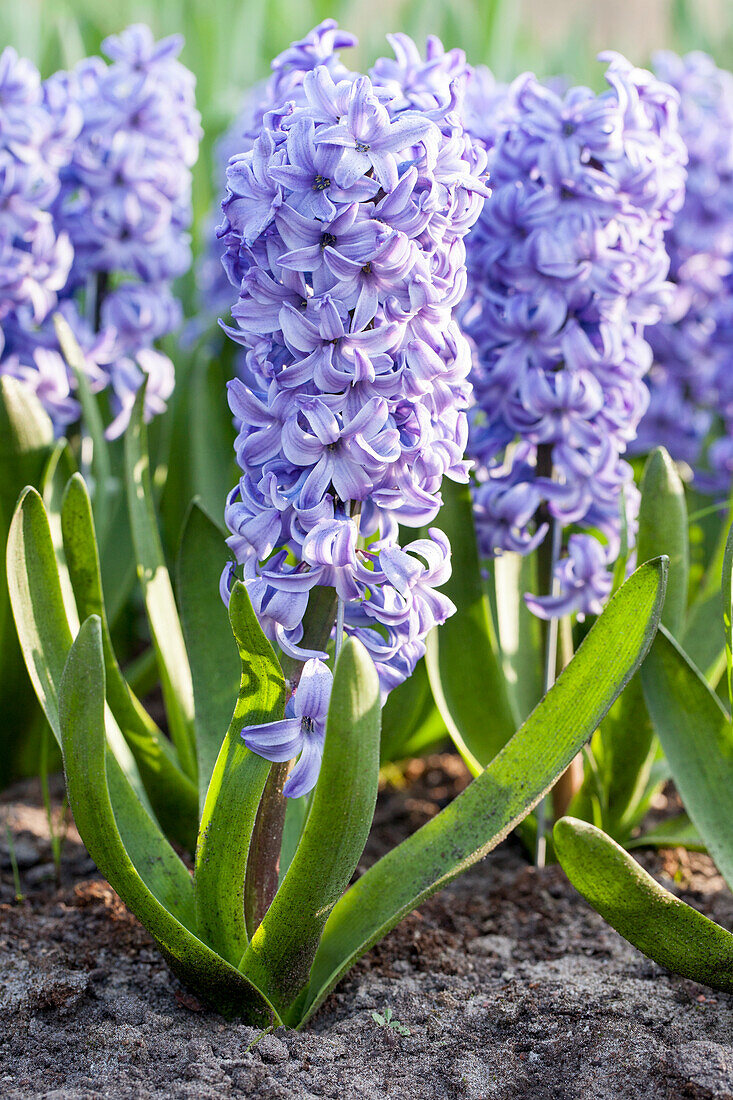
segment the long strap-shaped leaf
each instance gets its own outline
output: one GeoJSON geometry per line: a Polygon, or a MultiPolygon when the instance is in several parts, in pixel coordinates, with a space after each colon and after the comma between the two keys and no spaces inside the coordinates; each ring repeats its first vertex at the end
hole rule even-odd
{"type": "Polygon", "coordinates": [[[733,729],[721,702],[677,643],[661,628],[644,666],[642,677],[647,705],[685,807],[718,867],[729,885],[733,885],[733,729]]]}
{"type": "Polygon", "coordinates": [[[571,818],[564,818],[556,823],[554,830],[555,851],[570,881],[595,910],[625,938],[645,954],[674,972],[721,990],[733,991],[733,935],[664,889],[630,856],[606,834],[588,823],[571,818]]]}
{"type": "Polygon", "coordinates": [[[106,615],[91,504],[83,478],[77,473],[68,483],[62,504],[61,515],[64,549],[79,616],[83,620],[94,614],[100,617],[104,655],[108,701],[134,756],[155,813],[165,832],[193,852],[195,845],[198,823],[198,804],[196,786],[179,766],[174,748],[128,687],[115,656],[106,615]]]}
{"type": "Polygon", "coordinates": [[[139,577],[161,676],[161,684],[172,737],[182,766],[189,776],[196,778],[196,764],[193,740],[193,722],[194,708],[192,680],[182,632],[169,575],[165,562],[153,504],[146,430],[143,418],[145,385],[138,392],[125,437],[125,462],[129,513],[139,577]]]}
{"type": "Polygon", "coordinates": [[[405,682],[390,692],[382,712],[381,764],[389,762],[423,755],[432,747],[447,739],[445,724],[434,702],[424,660],[419,660],[412,674],[405,682]]]}
{"type": "Polygon", "coordinates": [[[232,639],[232,630],[226,609],[218,594],[220,575],[226,558],[224,538],[219,529],[198,504],[194,503],[184,523],[177,568],[177,588],[181,619],[192,674],[195,708],[196,747],[198,767],[199,802],[202,810],[213,771],[232,712],[232,703],[239,689],[241,668],[232,639]]]}
{"type": "MultiPolygon", "coordinates": [[[[4,547],[18,496],[26,484],[38,484],[53,447],[53,426],[36,395],[20,381],[9,376],[0,376],[0,546],[4,547]]],[[[0,703],[3,721],[0,725],[0,789],[19,775],[33,774],[39,755],[39,735],[32,730],[42,728],[43,719],[36,706],[32,688],[25,673],[23,657],[17,640],[5,577],[5,564],[0,564],[0,703]]]]}
{"type": "MultiPolygon", "coordinates": [[[[85,621],[69,655],[60,688],[60,718],[64,763],[69,800],[79,832],[92,858],[124,902],[152,934],[173,970],[185,981],[213,1002],[224,1015],[234,1015],[245,1012],[251,1020],[266,1025],[278,1022],[276,1015],[266,1000],[238,971],[199,940],[150,890],[139,874],[120,835],[113,810],[105,765],[104,714],[105,684],[101,626],[98,617],[94,616],[85,621]]],[[[119,778],[112,771],[110,785],[115,793],[119,778]]]]}
{"type": "Polygon", "coordinates": [[[109,529],[111,481],[111,462],[101,414],[97,401],[91,391],[86,373],[83,353],[69,324],[61,314],[56,314],[53,319],[57,337],[65,360],[74,373],[78,394],[82,407],[83,421],[92,444],[91,468],[94,480],[95,520],[101,543],[105,543],[109,529]]]}
{"type": "Polygon", "coordinates": [[[444,810],[365,873],[337,903],[327,923],[311,976],[311,991],[301,1023],[308,1018],[350,965],[417,905],[495,847],[537,803],[568,765],[643,660],[656,630],[664,597],[667,561],[660,559],[641,566],[614,596],[556,682],[513,738],[477,779],[444,810]]]}
{"type": "Polygon", "coordinates": [[[328,717],[322,765],[310,812],[300,841],[287,874],[239,966],[268,995],[286,1021],[298,1023],[297,1012],[292,1020],[287,1010],[307,984],[309,973],[327,917],[350,881],[366,843],[376,804],[379,764],[380,694],[377,672],[364,646],[350,638],[345,644],[337,662],[328,717]]]}
{"type": "Polygon", "coordinates": [[[61,585],[67,616],[74,633],[78,632],[80,620],[64,551],[61,523],[61,511],[65,489],[70,479],[78,470],[69,443],[64,439],[60,439],[57,444],[45,470],[41,487],[41,494],[46,512],[56,556],[59,579],[61,585]]]}
{"type": "Polygon", "coordinates": [[[536,591],[537,556],[507,552],[498,556],[492,564],[499,649],[508,693],[512,701],[516,724],[520,724],[531,712],[543,692],[543,624],[529,609],[524,598],[524,593],[536,591]]]}
{"type": "MultiPolygon", "coordinates": [[[[8,542],[8,581],[15,620],[29,675],[50,726],[61,745],[58,695],[61,678],[72,643],[72,635],[66,615],[57,571],[55,554],[45,510],[37,492],[29,488],[18,503],[8,542]]],[[[190,876],[158,827],[142,809],[138,798],[127,779],[113,789],[115,814],[125,845],[149,888],[160,898],[166,896],[174,883],[170,906],[175,908],[179,894],[181,914],[192,913],[192,890],[190,876]]],[[[122,757],[122,768],[118,754],[121,746],[113,738],[110,746],[118,766],[111,765],[110,774],[129,775],[135,764],[122,757]]],[[[106,718],[107,731],[121,737],[110,713],[106,718]]]]}
{"type": "Polygon", "coordinates": [[[457,605],[457,613],[429,636],[426,663],[434,698],[457,748],[475,774],[490,761],[514,733],[515,725],[497,655],[497,648],[488,600],[482,582],[469,487],[444,479],[442,491],[444,502],[437,523],[449,537],[452,550],[452,576],[442,590],[457,605]]]}
{"type": "MultiPolygon", "coordinates": [[[[641,561],[663,554],[669,557],[669,576],[661,622],[676,634],[681,630],[684,619],[688,584],[688,528],[684,489],[673,463],[666,451],[659,448],[649,456],[642,479],[637,552],[641,561]]],[[[644,700],[641,679],[637,675],[610,712],[599,733],[602,749],[602,764],[607,803],[604,825],[615,836],[628,835],[636,819],[636,809],[644,793],[655,751],[654,733],[644,700]]]]}
{"type": "Polygon", "coordinates": [[[230,597],[230,621],[241,659],[241,682],[235,710],[216,762],[202,813],[196,857],[195,886],[199,933],[222,957],[238,965],[248,944],[244,913],[244,889],[248,855],[258,807],[271,765],[247,749],[241,737],[242,727],[278,720],[283,718],[286,692],[283,675],[270,643],[261,630],[244,585],[237,581],[230,597]]]}

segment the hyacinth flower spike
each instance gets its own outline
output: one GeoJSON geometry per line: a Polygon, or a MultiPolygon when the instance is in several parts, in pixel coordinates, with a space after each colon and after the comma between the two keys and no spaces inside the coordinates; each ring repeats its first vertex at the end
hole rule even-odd
{"type": "MultiPolygon", "coordinates": [[[[683,201],[686,152],[679,133],[675,90],[616,55],[608,54],[607,92],[578,88],[559,95],[528,74],[501,88],[484,69],[471,72],[462,112],[470,136],[486,150],[491,191],[467,243],[468,286],[458,313],[472,346],[473,395],[468,450],[475,463],[471,494],[478,547],[463,562],[474,571],[482,564],[496,588],[495,613],[486,605],[482,581],[455,576],[445,590],[459,606],[472,606],[470,621],[497,619],[498,637],[475,661],[476,683],[490,681],[516,718],[528,714],[555,677],[560,618],[597,616],[632,562],[639,528],[639,493],[624,454],[646,409],[645,375],[653,358],[643,328],[660,320],[671,297],[664,237],[683,201]],[[513,592],[525,607],[512,608],[513,592]],[[532,624],[535,615],[548,625],[532,624]]],[[[467,615],[458,615],[438,637],[430,664],[431,681],[447,726],[475,772],[499,750],[511,724],[499,710],[494,736],[481,736],[481,716],[449,681],[466,684],[467,670],[451,657],[467,627],[467,615]]],[[[469,521],[469,501],[459,493],[448,516],[450,537],[469,521]]],[[[557,797],[566,805],[583,776],[578,761],[574,775],[557,797]]],[[[674,473],[663,467],[666,491],[675,496],[674,473]]],[[[570,631],[563,627],[565,655],[570,631]]]]}

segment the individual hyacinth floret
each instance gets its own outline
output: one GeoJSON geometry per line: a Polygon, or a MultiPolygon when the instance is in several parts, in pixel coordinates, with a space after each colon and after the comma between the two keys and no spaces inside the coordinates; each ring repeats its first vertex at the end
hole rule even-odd
{"type": "Polygon", "coordinates": [[[664,240],[671,259],[670,277],[675,291],[667,318],[646,333],[655,357],[649,377],[650,407],[641,424],[634,450],[642,452],[663,444],[675,458],[689,464],[697,473],[700,488],[728,490],[733,472],[731,444],[733,433],[733,406],[730,401],[730,302],[733,249],[733,75],[717,67],[711,57],[697,51],[681,57],[667,50],[654,56],[654,71],[677,90],[680,98],[680,130],[689,154],[685,202],[664,240]],[[704,445],[717,415],[722,416],[724,435],[709,451],[710,472],[701,470],[704,445]]]}
{"type": "Polygon", "coordinates": [[[468,128],[488,149],[491,193],[468,245],[469,288],[461,310],[462,325],[474,343],[474,398],[469,454],[477,460],[476,517],[481,550],[487,558],[508,550],[528,555],[548,539],[553,522],[564,528],[564,544],[554,565],[554,591],[526,596],[530,608],[541,617],[598,613],[613,584],[610,570],[624,543],[633,548],[638,499],[629,465],[621,457],[634,437],[649,397],[643,379],[652,361],[643,326],[659,321],[670,295],[664,236],[683,200],[686,153],[678,132],[676,93],[668,86],[614,54],[606,54],[608,90],[598,96],[584,88],[572,88],[560,97],[529,74],[500,89],[483,70],[471,81],[465,114],[468,128]]]}
{"type": "MultiPolygon", "coordinates": [[[[409,85],[381,78],[379,64],[370,77],[349,73],[324,50],[339,40],[330,20],[278,59],[271,86],[279,89],[287,65],[285,99],[272,101],[252,148],[230,160],[221,237],[226,246],[225,267],[239,293],[227,331],[246,351],[246,377],[230,383],[230,404],[239,428],[235,451],[243,474],[227,503],[228,542],[263,628],[288,656],[301,660],[326,658],[322,637],[316,650],[303,626],[317,588],[333,588],[342,602],[345,630],[361,639],[375,659],[384,693],[406,678],[423,652],[426,633],[455,610],[437,590],[450,574],[450,547],[439,529],[400,548],[397,528],[430,526],[439,509],[442,478],[467,481],[466,446],[470,359],[468,346],[451,315],[466,285],[464,237],[483,205],[485,155],[466,138],[457,110],[461,76],[452,81],[430,61],[414,68],[409,85]],[[429,111],[421,108],[433,89],[429,111]]],[[[234,566],[225,569],[223,592],[228,593],[234,566]]]]}
{"type": "Polygon", "coordinates": [[[174,372],[170,360],[154,348],[154,342],[179,325],[181,312],[171,284],[191,264],[188,231],[191,219],[191,167],[196,159],[200,127],[194,102],[192,74],[176,59],[183,42],[177,35],[156,43],[148,27],[134,26],[102,43],[111,64],[97,57],[84,60],[70,73],[57,73],[43,84],[42,96],[53,141],[62,154],[49,161],[57,166],[54,191],[40,196],[44,218],[67,249],[67,264],[43,310],[17,312],[10,327],[5,359],[0,367],[35,385],[59,431],[78,418],[80,408],[74,397],[72,380],[57,348],[50,314],[59,301],[85,355],[90,382],[95,390],[108,388],[113,417],[107,433],[112,437],[124,430],[137,390],[147,374],[146,418],[162,410],[173,388],[174,372]]]}

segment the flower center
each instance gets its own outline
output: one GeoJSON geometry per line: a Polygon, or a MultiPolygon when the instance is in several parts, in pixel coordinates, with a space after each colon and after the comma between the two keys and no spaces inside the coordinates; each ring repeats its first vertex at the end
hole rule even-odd
{"type": "Polygon", "coordinates": [[[314,729],[314,720],[310,717],[306,716],[302,718],[302,732],[307,735],[313,733],[314,729]]]}
{"type": "Polygon", "coordinates": [[[356,150],[362,153],[368,152],[370,148],[370,145],[362,142],[357,141],[355,146],[356,150]]]}
{"type": "Polygon", "coordinates": [[[316,175],[313,182],[312,189],[316,191],[322,191],[327,189],[331,184],[331,179],[320,175],[316,175]]]}
{"type": "Polygon", "coordinates": [[[321,251],[325,250],[326,247],[335,245],[337,242],[337,237],[327,232],[324,232],[321,237],[320,245],[321,251]]]}
{"type": "Polygon", "coordinates": [[[362,268],[362,273],[367,274],[365,275],[370,275],[372,271],[371,261],[368,261],[362,268]]]}
{"type": "Polygon", "coordinates": [[[564,121],[562,129],[564,135],[568,136],[572,136],[576,131],[576,124],[570,121],[564,121]]]}

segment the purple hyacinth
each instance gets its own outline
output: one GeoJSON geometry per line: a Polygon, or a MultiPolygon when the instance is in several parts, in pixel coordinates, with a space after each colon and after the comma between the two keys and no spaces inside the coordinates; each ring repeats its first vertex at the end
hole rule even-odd
{"type": "Polygon", "coordinates": [[[470,132],[487,147],[492,191],[468,245],[469,288],[461,308],[462,325],[474,344],[474,398],[469,453],[477,460],[476,521],[481,550],[487,558],[507,550],[528,554],[548,538],[551,522],[561,524],[568,538],[555,565],[554,594],[528,597],[529,605],[538,616],[597,613],[612,584],[609,569],[620,552],[624,527],[633,547],[638,501],[630,467],[622,457],[646,408],[648,392],[643,382],[652,358],[642,330],[660,319],[670,296],[663,238],[683,200],[685,152],[677,127],[677,96],[670,87],[616,55],[608,53],[607,91],[598,96],[584,88],[571,88],[560,96],[528,74],[503,89],[483,69],[474,72],[464,112],[470,132]]]}
{"type": "Polygon", "coordinates": [[[650,403],[633,449],[642,452],[660,444],[696,470],[699,488],[727,490],[731,481],[730,440],[733,434],[730,376],[730,303],[733,250],[733,75],[717,67],[711,57],[697,51],[681,57],[667,51],[654,56],[655,73],[677,90],[680,98],[680,128],[689,156],[685,203],[665,238],[671,261],[670,278],[675,291],[667,318],[646,332],[655,357],[649,377],[650,403]],[[711,446],[708,455],[710,472],[701,469],[705,442],[719,416],[725,429],[723,438],[711,446]]]}
{"type": "MultiPolygon", "coordinates": [[[[172,281],[190,265],[191,168],[196,159],[200,129],[193,93],[194,77],[176,60],[182,44],[177,36],[156,43],[148,27],[133,26],[102,44],[112,63],[89,57],[71,73],[55,73],[38,93],[54,151],[43,158],[55,171],[54,186],[34,192],[47,224],[68,252],[66,265],[52,284],[53,296],[42,301],[43,308],[17,310],[1,367],[36,385],[59,431],[78,418],[79,408],[73,395],[73,378],[65,368],[55,338],[50,314],[59,301],[89,362],[93,389],[108,389],[113,418],[107,433],[113,437],[124,431],[137,390],[147,375],[146,419],[162,411],[174,385],[173,365],[153,344],[180,324],[181,309],[172,292],[172,281]]],[[[39,249],[29,249],[24,259],[40,274],[45,270],[39,249]]],[[[0,101],[0,111],[10,116],[16,92],[10,106],[0,101]]]]}
{"type": "Polygon", "coordinates": [[[56,423],[62,425],[77,417],[77,406],[72,396],[66,370],[33,334],[43,326],[67,281],[73,258],[73,249],[67,233],[59,229],[50,212],[60,190],[59,172],[71,156],[71,146],[81,127],[81,113],[63,96],[55,95],[41,81],[37,70],[8,46],[0,56],[0,236],[0,322],[2,326],[0,353],[0,373],[15,375],[34,389],[56,423]]]}
{"type": "Polygon", "coordinates": [[[303,631],[315,587],[331,588],[342,602],[345,630],[365,643],[375,661],[385,693],[408,676],[423,653],[426,633],[455,610],[436,589],[450,576],[450,546],[438,529],[400,548],[397,528],[429,526],[439,510],[442,477],[465,482],[470,348],[451,315],[466,286],[464,236],[481,213],[486,157],[466,136],[457,110],[467,70],[460,54],[442,54],[431,40],[427,62],[417,63],[414,44],[399,36],[396,63],[379,62],[369,77],[348,73],[328,51],[345,40],[330,20],[278,58],[268,87],[279,92],[260,112],[262,127],[254,141],[230,160],[221,239],[225,246],[225,268],[239,295],[226,331],[245,351],[244,376],[229,383],[230,403],[238,429],[236,452],[242,475],[227,503],[228,542],[235,559],[222,580],[226,599],[234,568],[241,574],[265,632],[287,655],[301,661],[327,656],[303,631]],[[412,58],[409,81],[399,81],[401,50],[412,58]]]}

